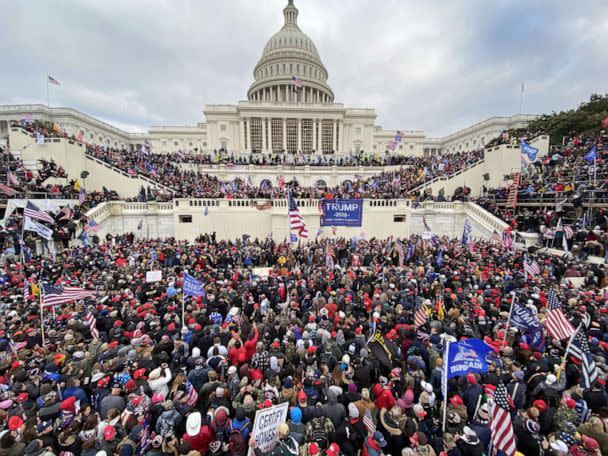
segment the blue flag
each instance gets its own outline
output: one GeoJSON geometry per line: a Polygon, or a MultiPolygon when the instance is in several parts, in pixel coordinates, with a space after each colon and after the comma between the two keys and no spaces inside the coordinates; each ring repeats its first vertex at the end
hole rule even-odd
{"type": "Polygon", "coordinates": [[[513,308],[511,318],[511,325],[522,331],[526,331],[531,328],[540,327],[540,323],[534,314],[527,308],[516,302],[513,304],[513,308]]]}
{"type": "Polygon", "coordinates": [[[293,233],[290,233],[290,239],[291,243],[297,243],[298,238],[297,234],[293,233]]]}
{"type": "Polygon", "coordinates": [[[437,257],[437,266],[441,267],[443,264],[443,248],[440,248],[437,257]]]}
{"type": "Polygon", "coordinates": [[[539,327],[533,327],[528,329],[522,334],[521,339],[522,342],[528,344],[531,350],[536,351],[543,352],[545,349],[545,340],[542,327],[538,326],[539,327]]]}
{"type": "Polygon", "coordinates": [[[529,145],[529,144],[522,140],[520,145],[521,153],[526,155],[530,161],[530,162],[534,162],[536,161],[539,150],[529,145]]]}
{"type": "Polygon", "coordinates": [[[587,153],[584,157],[589,163],[591,163],[595,161],[597,157],[597,150],[595,144],[587,153]]]}
{"type": "Polygon", "coordinates": [[[448,379],[469,373],[469,372],[484,373],[488,371],[488,363],[485,358],[493,353],[493,349],[483,341],[478,339],[467,339],[461,341],[449,344],[449,349],[446,357],[445,349],[444,350],[443,359],[448,361],[444,363],[444,369],[445,379],[448,379]]]}
{"type": "Polygon", "coordinates": [[[471,239],[472,229],[472,227],[468,219],[466,219],[464,225],[462,240],[462,245],[468,245],[471,239]]]}
{"type": "Polygon", "coordinates": [[[78,238],[83,244],[86,247],[90,246],[90,241],[88,235],[86,231],[82,231],[78,238]]]}
{"type": "Polygon", "coordinates": [[[204,296],[205,292],[203,287],[203,283],[192,276],[185,272],[184,271],[183,293],[190,296],[204,296]]]}

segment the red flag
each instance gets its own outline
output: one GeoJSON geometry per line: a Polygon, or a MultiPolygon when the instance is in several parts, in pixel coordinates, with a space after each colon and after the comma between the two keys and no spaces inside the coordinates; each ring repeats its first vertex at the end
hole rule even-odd
{"type": "Polygon", "coordinates": [[[608,128],[608,116],[606,116],[601,122],[601,127],[604,128],[608,128]]]}

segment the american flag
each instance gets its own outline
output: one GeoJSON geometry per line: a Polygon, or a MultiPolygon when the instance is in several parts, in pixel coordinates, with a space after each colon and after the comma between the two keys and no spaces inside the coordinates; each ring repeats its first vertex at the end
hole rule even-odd
{"type": "Polygon", "coordinates": [[[13,342],[11,339],[9,342],[9,350],[13,353],[15,354],[20,350],[27,347],[27,341],[19,342],[13,342]]]}
{"type": "Polygon", "coordinates": [[[186,381],[186,401],[189,406],[194,406],[197,402],[199,397],[198,393],[191,383],[187,378],[186,381]]]}
{"type": "Polygon", "coordinates": [[[397,252],[399,260],[399,266],[403,265],[405,257],[405,253],[404,248],[402,243],[398,241],[396,241],[394,245],[394,250],[397,252]]]}
{"type": "Polygon", "coordinates": [[[333,256],[328,253],[326,255],[326,268],[331,271],[333,271],[335,267],[334,259],[333,256]]]}
{"type": "Polygon", "coordinates": [[[525,256],[523,262],[523,266],[526,273],[533,277],[537,277],[540,273],[540,269],[538,263],[535,261],[530,259],[529,257],[525,256]]]}
{"type": "Polygon", "coordinates": [[[82,205],[85,201],[86,197],[86,193],[84,189],[81,189],[79,192],[78,201],[79,199],[79,204],[82,205]]]}
{"type": "Polygon", "coordinates": [[[509,187],[509,191],[507,200],[506,207],[515,208],[517,204],[517,198],[520,181],[520,174],[518,173],[514,176],[513,183],[509,187]]]}
{"type": "Polygon", "coordinates": [[[54,78],[52,76],[48,75],[48,83],[59,86],[60,85],[59,81],[58,81],[54,78]]]}
{"type": "Polygon", "coordinates": [[[95,233],[101,231],[102,227],[98,224],[94,221],[96,220],[91,219],[84,227],[85,232],[86,231],[95,232],[95,233]]]}
{"type": "Polygon", "coordinates": [[[308,231],[306,225],[295,200],[291,192],[288,192],[288,213],[289,217],[290,229],[298,232],[299,236],[302,238],[308,238],[308,231]]]}
{"type": "Polygon", "coordinates": [[[7,171],[7,179],[10,184],[17,186],[19,185],[19,181],[17,177],[14,173],[9,171],[8,173],[7,171]]]}
{"type": "Polygon", "coordinates": [[[427,319],[427,315],[426,308],[423,303],[423,300],[419,295],[416,300],[414,311],[414,325],[417,329],[422,326],[426,323],[427,319]]]}
{"type": "Polygon", "coordinates": [[[491,440],[495,449],[501,451],[508,456],[513,456],[516,452],[516,446],[511,417],[509,410],[509,404],[508,393],[505,386],[502,382],[497,385],[491,404],[491,408],[490,412],[491,418],[490,426],[491,430],[491,440]]]}
{"type": "Polygon", "coordinates": [[[566,237],[566,239],[572,239],[573,235],[574,235],[572,227],[569,225],[563,225],[562,223],[562,219],[560,218],[557,225],[556,230],[556,232],[563,232],[566,237]]]}
{"type": "Polygon", "coordinates": [[[42,288],[43,290],[43,306],[48,307],[68,303],[73,301],[95,296],[95,291],[76,287],[64,287],[51,284],[44,284],[42,288]]]}
{"type": "Polygon", "coordinates": [[[8,196],[13,196],[17,194],[19,192],[11,188],[4,184],[0,183],[0,192],[5,194],[8,196]]]}
{"type": "Polygon", "coordinates": [[[580,325],[568,349],[568,354],[579,360],[581,363],[583,377],[582,380],[582,384],[584,388],[590,388],[597,378],[598,374],[597,369],[590,351],[585,330],[580,325]]]}
{"type": "Polygon", "coordinates": [[[70,208],[69,206],[66,206],[59,212],[63,214],[59,219],[60,220],[64,219],[69,220],[73,218],[74,213],[70,208]]]}
{"type": "Polygon", "coordinates": [[[46,212],[42,211],[35,205],[30,201],[28,201],[24,210],[24,216],[31,217],[29,218],[35,219],[53,224],[55,223],[53,218],[48,214],[46,212]]]}
{"type": "Polygon", "coordinates": [[[326,249],[327,254],[333,257],[335,257],[335,248],[333,244],[327,244],[326,249]]]}
{"type": "Polygon", "coordinates": [[[497,233],[499,232],[497,231],[495,229],[490,238],[490,241],[494,241],[499,243],[500,244],[504,244],[504,240],[503,240],[501,235],[497,233]]]}
{"type": "Polygon", "coordinates": [[[85,317],[85,321],[87,325],[88,325],[93,339],[99,339],[99,332],[97,328],[96,327],[96,319],[92,312],[89,311],[85,317]]]}
{"type": "Polygon", "coordinates": [[[369,409],[366,409],[366,410],[363,417],[363,423],[367,429],[370,434],[373,434],[376,430],[376,426],[372,418],[371,413],[369,409]]]}
{"type": "Polygon", "coordinates": [[[297,76],[292,76],[292,79],[294,87],[296,91],[302,88],[303,85],[301,80],[296,77],[297,76]]]}
{"type": "Polygon", "coordinates": [[[558,297],[554,289],[548,292],[547,299],[548,303],[547,306],[547,329],[553,338],[560,340],[568,338],[572,335],[574,328],[573,326],[563,313],[558,297]]]}

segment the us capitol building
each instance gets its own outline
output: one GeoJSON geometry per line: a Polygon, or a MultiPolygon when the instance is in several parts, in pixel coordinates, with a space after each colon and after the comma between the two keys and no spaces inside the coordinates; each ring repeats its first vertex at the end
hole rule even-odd
{"type": "Polygon", "coordinates": [[[373,154],[384,154],[389,143],[393,141],[398,131],[402,133],[402,140],[396,147],[393,153],[420,156],[471,150],[481,147],[505,129],[518,127],[536,116],[519,114],[511,117],[493,117],[443,138],[427,138],[423,131],[385,130],[375,124],[376,112],[370,108],[350,108],[334,101],[334,93],[328,82],[329,75],[315,44],[298,26],[298,10],[291,0],[283,10],[284,26],[269,39],[253,72],[254,80],[247,92],[247,100],[234,105],[206,105],[203,111],[206,121],[190,126],[154,126],[146,133],[130,133],[70,108],[52,108],[42,105],[0,105],[0,137],[7,134],[10,123],[28,115],[35,119],[57,122],[69,135],[82,136],[85,142],[114,147],[136,148],[146,140],[150,141],[153,153],[168,153],[180,150],[197,153],[223,149],[239,154],[255,152],[268,153],[288,152],[349,154],[362,151],[373,154]]]}

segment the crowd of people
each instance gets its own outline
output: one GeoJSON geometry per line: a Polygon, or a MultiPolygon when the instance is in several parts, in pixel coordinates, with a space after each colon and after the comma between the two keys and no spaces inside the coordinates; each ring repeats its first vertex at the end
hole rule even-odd
{"type": "Polygon", "coordinates": [[[507,184],[500,188],[489,189],[476,201],[487,210],[498,216],[520,231],[542,234],[544,245],[562,247],[562,238],[565,234],[557,228],[564,225],[571,227],[575,234],[567,240],[570,249],[581,258],[591,254],[605,256],[608,251],[608,222],[604,206],[608,201],[608,174],[605,166],[608,155],[608,132],[602,131],[594,135],[575,135],[564,140],[564,146],[552,146],[546,157],[540,158],[522,170],[519,186],[517,190],[517,204],[515,208],[505,208],[505,202],[509,196],[510,186],[513,176],[506,180],[507,184]],[[596,152],[595,159],[588,155],[593,147],[596,152]]]}
{"type": "Polygon", "coordinates": [[[289,411],[285,422],[275,423],[279,441],[270,453],[255,449],[256,455],[474,455],[491,454],[490,398],[497,385],[504,384],[511,395],[510,412],[518,450],[523,455],[599,455],[608,453],[608,400],[605,387],[608,354],[606,276],[602,266],[531,254],[541,270],[534,278],[524,273],[522,254],[478,239],[465,247],[457,240],[443,238],[427,241],[414,237],[408,240],[408,258],[398,256],[394,239],[325,239],[299,246],[265,240],[220,241],[213,234],[201,236],[192,244],[169,239],[137,240],[131,233],[84,246],[78,244],[60,251],[54,263],[37,257],[22,263],[7,241],[3,246],[0,324],[0,455],[243,455],[253,446],[252,426],[257,410],[287,402],[289,411]],[[598,376],[589,387],[582,386],[582,364],[563,361],[567,340],[556,340],[544,330],[542,343],[524,342],[526,335],[508,326],[511,292],[545,324],[548,293],[557,292],[567,317],[577,326],[584,321],[598,376]],[[444,398],[442,383],[445,343],[479,337],[491,345],[494,356],[487,372],[450,378],[444,398]],[[42,310],[41,321],[40,293],[45,284],[92,290],[96,294],[42,310]],[[204,292],[192,297],[182,293],[186,271],[204,284],[204,292]],[[160,270],[163,278],[157,282],[146,281],[146,271],[160,270]],[[416,323],[416,309],[421,304],[426,308],[424,321],[416,323]],[[585,277],[580,289],[567,282],[568,277],[585,277]],[[326,265],[327,251],[334,251],[335,267],[326,265]],[[268,275],[259,273],[259,267],[269,267],[268,275]]]}

